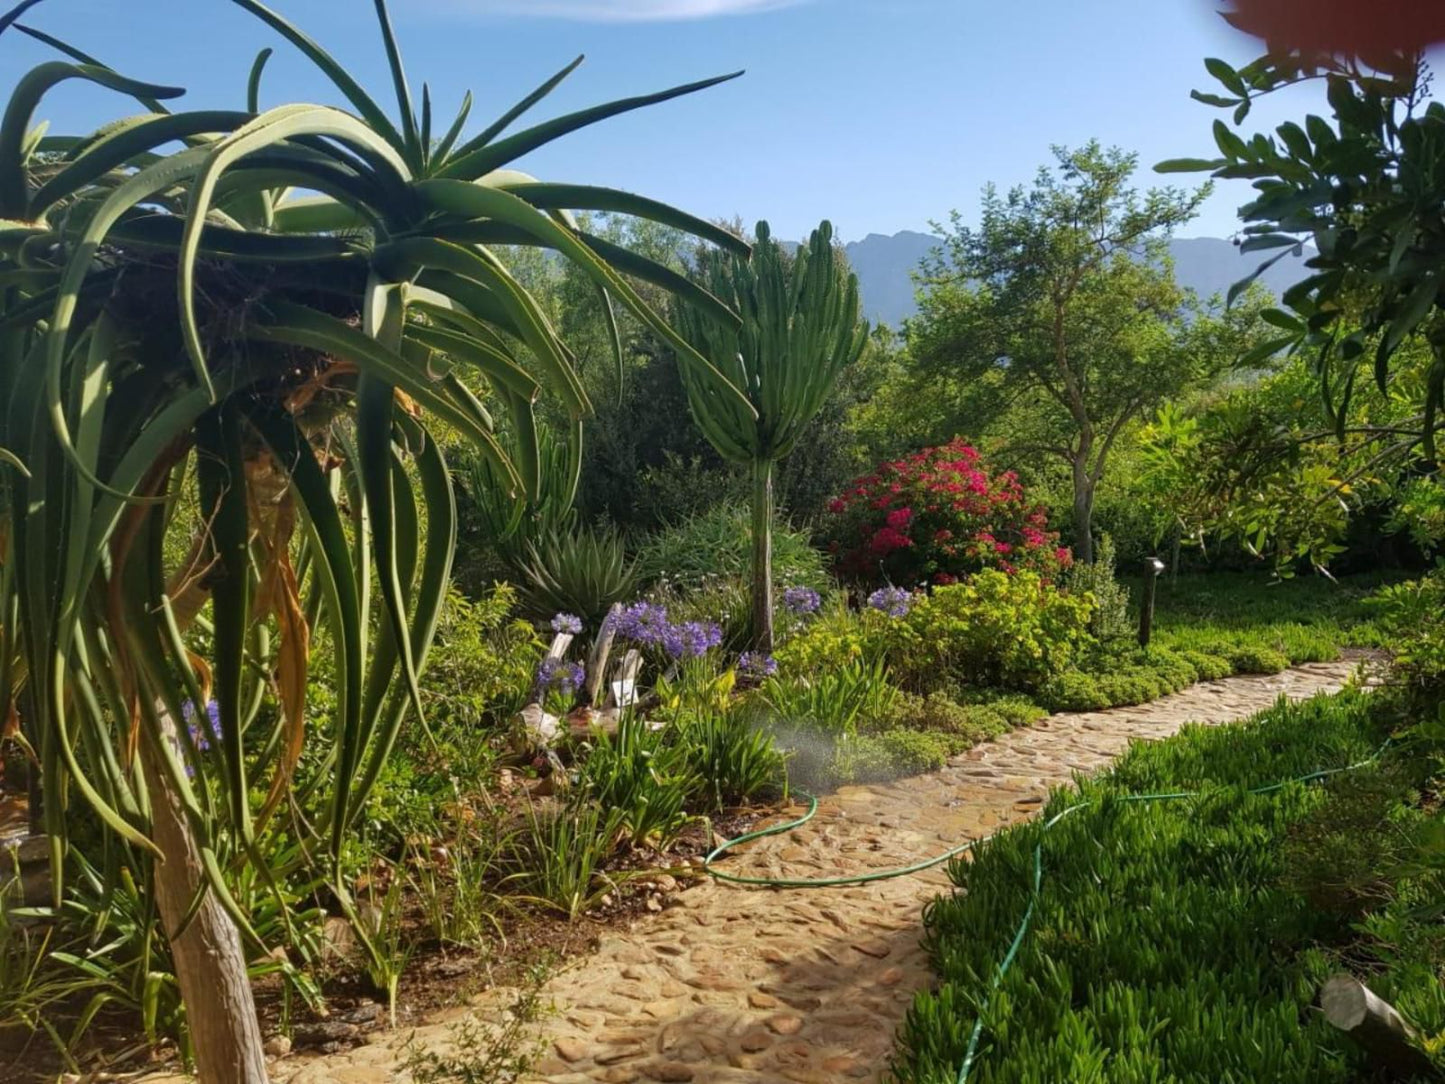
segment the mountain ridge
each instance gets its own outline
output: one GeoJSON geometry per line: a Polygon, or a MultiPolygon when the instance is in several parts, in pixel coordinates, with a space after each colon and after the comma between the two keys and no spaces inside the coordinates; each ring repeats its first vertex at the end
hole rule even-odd
{"type": "MultiPolygon", "coordinates": [[[[917,311],[912,274],[927,255],[942,242],[939,236],[905,229],[892,235],[873,232],[843,246],[858,279],[864,314],[873,323],[886,323],[895,327],[917,311]]],[[[1248,276],[1266,257],[1255,253],[1241,254],[1232,241],[1214,236],[1171,239],[1169,246],[1179,284],[1192,289],[1203,299],[1225,292],[1235,282],[1248,276]]],[[[1259,278],[1276,297],[1310,273],[1303,263],[1310,255],[1308,250],[1300,256],[1287,255],[1259,278]]]]}

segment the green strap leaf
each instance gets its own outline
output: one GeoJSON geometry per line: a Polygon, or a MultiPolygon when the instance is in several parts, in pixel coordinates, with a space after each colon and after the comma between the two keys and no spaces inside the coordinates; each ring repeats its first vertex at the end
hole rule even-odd
{"type": "MultiPolygon", "coordinates": [[[[575,112],[530,128],[493,144],[487,143],[494,132],[490,129],[463,148],[437,173],[440,177],[474,180],[544,145],[572,132],[616,115],[696,92],[735,78],[743,74],[739,71],[647,95],[624,99],[575,112]]],[[[525,100],[504,119],[508,123],[533,103],[525,100]]],[[[569,69],[554,78],[559,82],[569,69]]]]}

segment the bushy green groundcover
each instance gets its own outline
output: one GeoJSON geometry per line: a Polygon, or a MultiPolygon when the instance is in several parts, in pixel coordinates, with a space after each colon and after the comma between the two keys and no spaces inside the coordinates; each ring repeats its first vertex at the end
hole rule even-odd
{"type": "Polygon", "coordinates": [[[1155,1084],[1159,1082],[1317,1084],[1362,1080],[1359,1056],[1308,1007],[1324,979],[1335,970],[1371,968],[1370,987],[1400,1005],[1427,1037],[1445,1030],[1445,999],[1435,978],[1445,947],[1418,901],[1440,888],[1435,871],[1409,873],[1379,849],[1382,840],[1407,837],[1429,818],[1417,808],[1407,763],[1391,752],[1368,767],[1315,785],[1292,783],[1267,794],[1250,794],[1251,787],[1368,759],[1384,739],[1378,704],[1356,691],[1294,705],[1281,703],[1249,722],[1215,729],[1189,728],[1170,741],[1134,747],[1106,777],[1053,796],[1043,816],[980,847],[974,863],[959,862],[949,872],[963,891],[935,901],[926,914],[926,939],[939,979],[937,991],[919,994],[899,1035],[893,1072],[906,1084],[955,1084],[981,1006],[987,1000],[971,1084],[1155,1084]],[[1042,841],[1042,880],[1029,929],[992,999],[987,991],[1030,903],[1035,847],[1042,841]],[[1309,858],[1329,846],[1364,855],[1364,867],[1339,884],[1334,863],[1312,872],[1309,858]],[[1198,798],[1163,802],[1121,801],[1123,794],[1198,790],[1198,798]],[[1044,830],[1047,819],[1082,799],[1093,803],[1044,830]]]}

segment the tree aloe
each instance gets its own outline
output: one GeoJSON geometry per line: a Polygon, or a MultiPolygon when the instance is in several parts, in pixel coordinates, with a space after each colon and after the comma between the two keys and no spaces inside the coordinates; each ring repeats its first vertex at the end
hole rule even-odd
{"type": "Polygon", "coordinates": [[[256,858],[259,838],[282,822],[328,856],[334,896],[351,908],[339,863],[343,844],[407,717],[420,721],[419,681],[446,591],[456,530],[454,492],[435,426],[474,445],[518,499],[536,495],[541,467],[531,410],[546,393],[575,420],[591,409],[567,347],[494,249],[498,245],[543,246],[569,261],[676,349],[698,394],[744,418],[753,412],[745,396],[639,298],[625,275],[661,283],[726,327],[738,320],[718,299],[648,260],[578,229],[571,209],[633,214],[681,228],[741,256],[748,246],[721,229],[654,201],[611,189],[541,182],[508,168],[519,156],[591,123],[710,86],[717,78],[583,110],[504,135],[574,68],[575,61],[468,139],[469,97],[446,131],[435,130],[429,90],[414,103],[383,1],[374,0],[398,106],[394,119],[323,48],[258,0],[234,0],[300,50],[330,79],[349,106],[257,104],[267,49],[254,63],[243,108],[169,112],[181,89],[138,82],[6,15],[0,25],[53,44],[65,57],[19,77],[0,126],[0,482],[0,721],[17,715],[40,764],[58,903],[69,822],[83,803],[149,875],[188,1012],[201,1081],[253,1084],[266,1079],[241,946],[265,952],[228,887],[228,869],[256,858]],[[94,83],[140,102],[140,111],[80,136],[47,135],[31,118],[46,92],[69,79],[94,83]],[[314,631],[333,653],[338,703],[333,717],[307,718],[306,672],[314,631]],[[297,788],[302,751],[313,742],[323,766],[297,788]],[[216,726],[198,707],[214,699],[216,726]]]}
{"type": "Polygon", "coordinates": [[[719,392],[710,371],[685,364],[681,373],[691,409],[702,431],[722,456],[750,468],[752,483],[752,613],[754,646],[770,651],[773,640],[771,554],[774,465],[792,449],[833,388],[839,373],[860,356],[867,339],[867,325],[860,320],[857,281],[833,246],[831,225],[825,220],[791,258],[771,236],[766,222],[759,222],[752,259],[745,262],[711,250],[700,256],[700,279],[710,292],[736,309],[742,318],[742,328],[728,327],[689,306],[678,305],[674,320],[686,336],[732,384],[746,391],[747,403],[719,392]]]}

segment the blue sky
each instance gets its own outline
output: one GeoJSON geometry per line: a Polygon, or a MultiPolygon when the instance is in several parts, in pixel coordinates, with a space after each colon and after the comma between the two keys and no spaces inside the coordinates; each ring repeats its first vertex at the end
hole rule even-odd
{"type": "MultiPolygon", "coordinates": [[[[473,131],[580,52],[588,62],[538,109],[535,118],[744,67],[747,75],[723,86],[610,121],[532,155],[520,167],[545,178],[631,188],[709,217],[767,218],[779,236],[800,236],[825,216],[846,240],[904,229],[924,230],[955,208],[972,217],[982,184],[1026,182],[1056,143],[1077,144],[1093,137],[1137,151],[1145,168],[1166,157],[1209,155],[1214,110],[1189,100],[1190,88],[1210,88],[1200,61],[1209,54],[1243,63],[1257,50],[1216,16],[1210,0],[735,0],[392,0],[393,15],[415,90],[427,79],[444,126],[466,88],[476,94],[473,131]]],[[[263,104],[336,98],[307,62],[259,22],[226,0],[44,0],[25,21],[73,42],[130,76],[187,86],[190,106],[241,107],[251,58],[263,44],[277,45],[263,88],[263,104]]],[[[389,85],[369,0],[270,0],[326,46],[380,98],[389,85]]],[[[42,103],[53,132],[88,130],[128,111],[125,98],[68,83],[42,103]]],[[[1218,192],[1186,235],[1228,235],[1248,188],[1241,184],[1218,192]]],[[[51,52],[12,31],[0,39],[0,67],[7,83],[51,52]]],[[[1321,109],[1317,93],[1301,88],[1258,112],[1266,122],[1321,109]]]]}

